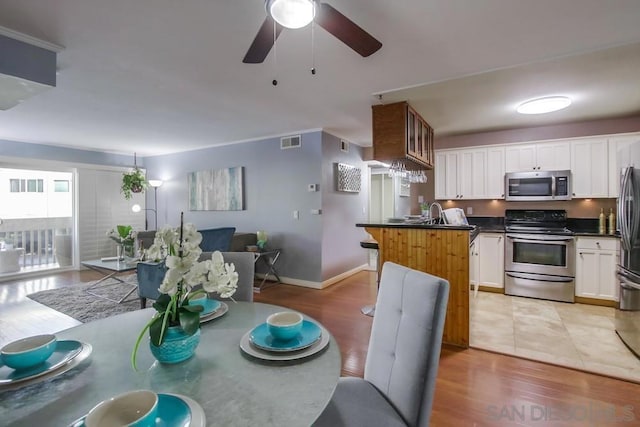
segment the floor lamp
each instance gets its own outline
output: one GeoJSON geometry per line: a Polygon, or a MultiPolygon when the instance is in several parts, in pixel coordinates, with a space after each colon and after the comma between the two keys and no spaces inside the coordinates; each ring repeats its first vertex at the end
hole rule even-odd
{"type": "Polygon", "coordinates": [[[149,180],[148,182],[150,186],[154,188],[154,207],[153,211],[154,213],[155,227],[156,231],[158,229],[157,208],[157,193],[158,187],[159,187],[163,184],[163,180],[149,180]]]}
{"type": "MultiPolygon", "coordinates": [[[[163,181],[161,180],[149,180],[149,185],[154,188],[154,209],[148,208],[142,209],[139,204],[134,204],[132,207],[132,211],[137,213],[142,210],[147,211],[152,211],[154,214],[154,218],[155,222],[154,223],[156,231],[158,227],[157,212],[157,189],[162,185],[163,181]]],[[[148,230],[147,221],[145,217],[145,230],[148,230]]]]}

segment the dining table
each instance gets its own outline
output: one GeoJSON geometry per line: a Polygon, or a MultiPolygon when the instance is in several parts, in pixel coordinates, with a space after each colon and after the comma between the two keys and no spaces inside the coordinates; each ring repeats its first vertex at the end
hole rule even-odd
{"type": "Polygon", "coordinates": [[[155,360],[150,351],[147,336],[143,340],[137,354],[137,371],[131,365],[130,357],[139,333],[156,311],[151,308],[129,312],[87,323],[56,333],[58,340],[75,340],[91,345],[91,354],[82,363],[63,374],[10,391],[0,391],[0,424],[12,426],[67,426],[86,414],[90,409],[103,400],[132,390],[147,389],[160,393],[177,394],[192,399],[203,408],[207,426],[310,426],[329,402],[340,376],[341,356],[336,340],[315,319],[304,318],[320,325],[329,342],[322,350],[308,356],[291,360],[268,360],[252,356],[240,348],[240,342],[247,333],[263,323],[270,314],[290,309],[270,304],[227,301],[228,310],[224,315],[201,325],[200,342],[193,357],[178,364],[163,364],[155,360]]]}

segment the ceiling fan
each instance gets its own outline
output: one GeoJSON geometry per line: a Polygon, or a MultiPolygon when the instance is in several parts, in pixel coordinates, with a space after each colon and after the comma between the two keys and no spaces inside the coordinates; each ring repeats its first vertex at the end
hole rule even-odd
{"type": "Polygon", "coordinates": [[[295,29],[303,27],[313,21],[362,56],[367,57],[379,50],[382,46],[381,42],[376,39],[344,15],[328,4],[315,0],[265,0],[267,15],[254,40],[243,59],[243,63],[262,63],[265,59],[283,28],[295,29]]]}

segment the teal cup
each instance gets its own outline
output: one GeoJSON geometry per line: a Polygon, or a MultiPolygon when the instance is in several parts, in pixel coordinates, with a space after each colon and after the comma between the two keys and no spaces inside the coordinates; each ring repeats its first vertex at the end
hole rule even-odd
{"type": "Polygon", "coordinates": [[[139,427],[152,427],[156,426],[156,420],[158,405],[158,395],[150,390],[136,390],[116,396],[101,402],[89,411],[85,419],[85,423],[86,427],[101,427],[116,426],[139,427]]]}

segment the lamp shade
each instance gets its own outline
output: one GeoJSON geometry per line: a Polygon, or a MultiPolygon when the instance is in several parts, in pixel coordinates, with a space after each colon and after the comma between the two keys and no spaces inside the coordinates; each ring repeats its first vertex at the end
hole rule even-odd
{"type": "Polygon", "coordinates": [[[148,182],[150,186],[155,188],[160,187],[163,183],[163,181],[161,180],[148,180],[148,182]]]}
{"type": "Polygon", "coordinates": [[[266,0],[266,6],[267,12],[276,22],[284,27],[292,29],[302,28],[312,22],[315,15],[315,5],[313,0],[266,0]]]}

